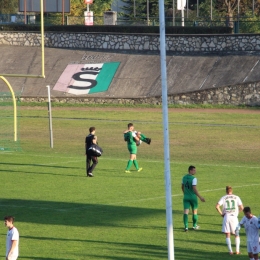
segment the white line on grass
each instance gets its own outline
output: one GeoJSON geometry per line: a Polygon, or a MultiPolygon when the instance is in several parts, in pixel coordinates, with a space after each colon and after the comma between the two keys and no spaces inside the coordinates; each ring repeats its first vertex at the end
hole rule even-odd
{"type": "MultiPolygon", "coordinates": [[[[196,163],[196,165],[206,166],[213,167],[220,167],[239,168],[258,169],[260,169],[260,166],[251,166],[233,165],[228,165],[222,164],[224,165],[212,164],[206,164],[196,163]]],[[[74,158],[76,157],[69,157],[57,156],[57,157],[41,155],[29,154],[21,154],[19,155],[29,156],[27,155],[31,156],[51,158],[58,158],[63,159],[74,158]]],[[[101,157],[103,158],[99,158],[99,160],[104,160],[123,161],[128,161],[125,159],[114,158],[106,157],[107,158],[101,157]]],[[[163,160],[161,161],[152,160],[142,159],[142,161],[150,163],[160,163],[164,164],[163,160]]],[[[85,161],[81,159],[82,160],[67,161],[65,161],[61,164],[74,163],[79,163],[85,161]]],[[[59,162],[55,163],[41,164],[35,164],[33,165],[45,166],[59,164],[61,163],[59,162]]],[[[172,164],[187,164],[187,162],[169,162],[172,164]]],[[[27,165],[26,165],[27,167],[29,166],[27,165]]]]}
{"type": "MultiPolygon", "coordinates": [[[[164,196],[159,196],[161,197],[157,197],[142,199],[136,200],[132,200],[121,202],[114,203],[108,204],[106,205],[115,205],[127,203],[132,202],[146,201],[151,200],[162,199],[166,197],[164,196]]],[[[240,188],[244,187],[259,186],[260,184],[260,183],[256,184],[251,184],[239,186],[231,186],[234,188],[240,188]]],[[[221,190],[223,190],[223,187],[221,188],[206,190],[202,191],[202,193],[211,192],[221,190]]],[[[178,193],[180,194],[176,194],[172,195],[172,197],[176,197],[183,196],[183,193],[178,193]]]]}
{"type": "MultiPolygon", "coordinates": [[[[135,200],[129,200],[125,201],[117,202],[106,204],[97,204],[89,206],[76,207],[68,208],[54,208],[42,207],[22,205],[13,205],[9,203],[8,205],[2,204],[0,204],[0,207],[4,207],[23,208],[25,207],[29,209],[49,210],[60,211],[65,212],[78,210],[87,209],[95,207],[102,207],[105,205],[118,205],[127,204],[135,202],[151,201],[152,200],[164,199],[166,197],[164,196],[159,196],[155,197],[147,198],[135,200]]],[[[257,184],[253,183],[251,184],[244,185],[238,186],[233,186],[233,188],[242,188],[246,187],[259,186],[260,184],[260,183],[257,184]]],[[[222,188],[213,189],[201,191],[202,193],[218,191],[219,190],[223,190],[223,186],[222,188]]],[[[183,196],[182,192],[178,194],[171,195],[173,196],[171,197],[176,197],[183,196]]]]}

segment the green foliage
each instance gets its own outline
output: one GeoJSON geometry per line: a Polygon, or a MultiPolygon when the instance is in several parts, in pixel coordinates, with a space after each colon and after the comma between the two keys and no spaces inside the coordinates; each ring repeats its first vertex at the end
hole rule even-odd
{"type": "MultiPolygon", "coordinates": [[[[95,0],[92,2],[94,3],[89,5],[90,11],[93,11],[95,16],[103,16],[103,12],[109,10],[110,7],[112,3],[112,0],[95,0]]],[[[87,6],[84,2],[84,0],[71,0],[71,16],[83,16],[85,11],[87,10],[87,6]]]]}
{"type": "Polygon", "coordinates": [[[246,14],[245,14],[247,18],[246,19],[240,18],[239,25],[239,32],[242,33],[260,33],[260,17],[256,15],[252,15],[252,13],[250,12],[246,12],[246,14]]]}
{"type": "Polygon", "coordinates": [[[13,14],[17,12],[18,10],[18,1],[16,0],[0,0],[0,14],[13,14]]]}
{"type": "Polygon", "coordinates": [[[83,0],[71,0],[71,10],[70,15],[73,16],[83,16],[84,14],[85,9],[86,11],[86,5],[83,0]]]}
{"type": "MultiPolygon", "coordinates": [[[[124,4],[122,8],[121,7],[122,12],[121,13],[122,17],[133,20],[138,19],[143,19],[147,18],[147,10],[148,12],[149,17],[158,17],[159,15],[159,2],[154,0],[121,0],[124,4]],[[148,4],[148,11],[147,8],[147,2],[148,4]]],[[[167,10],[172,7],[172,1],[166,0],[164,2],[165,10],[167,10]]]]}

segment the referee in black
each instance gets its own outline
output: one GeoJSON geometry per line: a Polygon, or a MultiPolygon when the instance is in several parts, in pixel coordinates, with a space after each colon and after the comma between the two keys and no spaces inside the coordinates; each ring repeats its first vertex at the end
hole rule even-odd
{"type": "Polygon", "coordinates": [[[85,139],[85,145],[86,163],[86,171],[87,177],[93,177],[93,176],[92,172],[88,172],[91,170],[95,170],[94,169],[97,163],[97,160],[95,160],[95,157],[91,156],[88,152],[88,150],[91,146],[93,142],[93,140],[95,136],[95,127],[90,127],[89,130],[89,134],[85,139]],[[92,159],[93,163],[91,167],[90,168],[91,161],[92,159]]]}

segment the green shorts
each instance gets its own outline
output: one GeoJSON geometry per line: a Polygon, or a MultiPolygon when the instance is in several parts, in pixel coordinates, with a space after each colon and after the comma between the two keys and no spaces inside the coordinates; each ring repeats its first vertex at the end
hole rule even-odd
{"type": "Polygon", "coordinates": [[[129,145],[127,146],[130,153],[131,154],[137,154],[137,146],[135,145],[129,145]]]}
{"type": "Polygon", "coordinates": [[[191,206],[192,210],[197,209],[198,209],[198,201],[197,196],[195,197],[184,197],[183,199],[183,203],[184,209],[190,209],[191,206]]]}

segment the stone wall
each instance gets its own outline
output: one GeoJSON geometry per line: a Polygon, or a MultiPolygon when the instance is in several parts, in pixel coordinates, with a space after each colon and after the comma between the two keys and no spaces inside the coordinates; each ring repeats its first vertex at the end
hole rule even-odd
{"type": "MultiPolygon", "coordinates": [[[[45,32],[45,46],[48,47],[71,48],[106,49],[113,50],[154,51],[159,51],[159,35],[127,34],[95,33],[45,32]]],[[[260,51],[260,35],[254,34],[247,35],[243,34],[239,35],[225,34],[227,35],[166,35],[166,47],[168,51],[189,52],[204,52],[235,51],[260,51]]],[[[40,46],[41,42],[40,41],[41,37],[40,33],[32,32],[0,32],[0,44],[27,46],[40,46]]]]}
{"type": "MultiPolygon", "coordinates": [[[[180,94],[168,96],[168,104],[178,104],[182,105],[197,104],[214,104],[237,105],[260,106],[260,83],[254,83],[252,84],[245,84],[237,86],[229,86],[221,88],[209,89],[190,93],[180,94]]],[[[95,104],[129,104],[134,105],[138,104],[161,105],[162,103],[162,97],[140,98],[129,99],[109,98],[93,98],[89,97],[82,97],[52,98],[52,102],[63,103],[68,103],[95,104]]],[[[24,97],[20,98],[20,102],[48,102],[47,97],[24,97]]]]}

